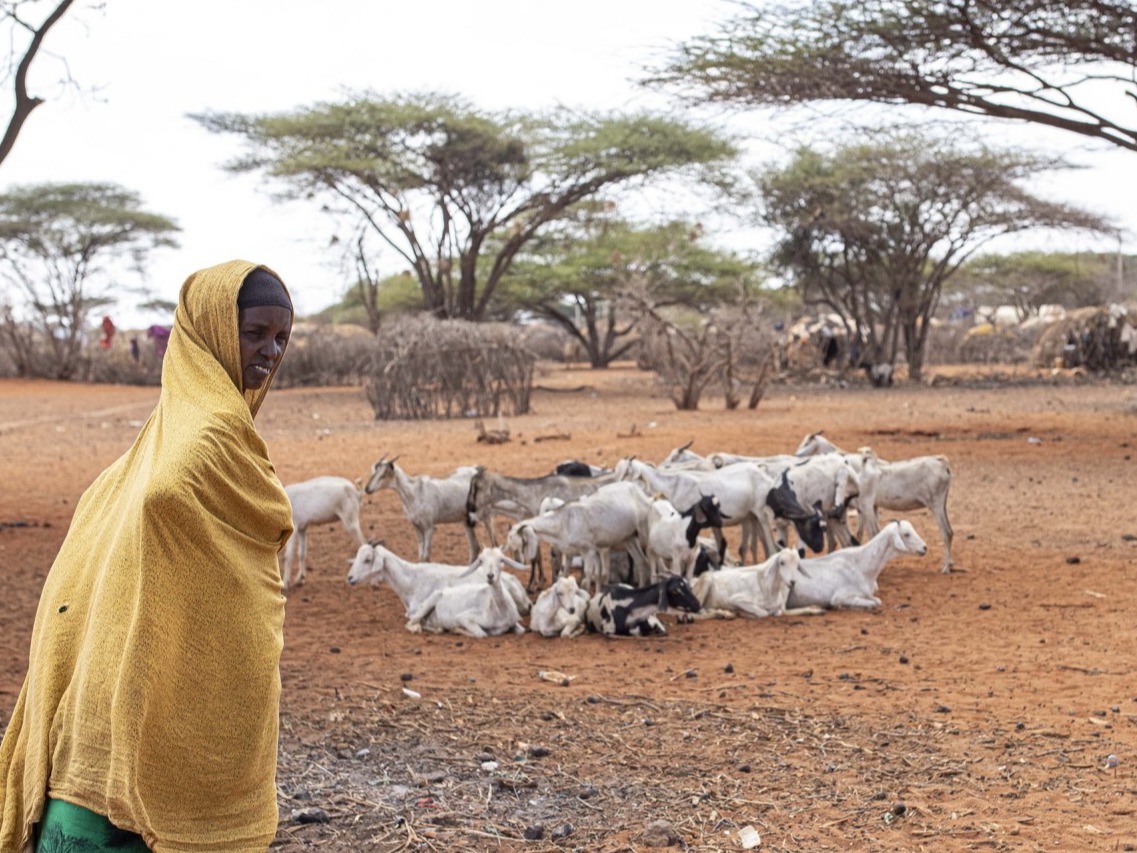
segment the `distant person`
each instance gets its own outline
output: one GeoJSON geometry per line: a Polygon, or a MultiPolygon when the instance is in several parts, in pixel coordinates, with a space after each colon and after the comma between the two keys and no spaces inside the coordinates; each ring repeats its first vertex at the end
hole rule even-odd
{"type": "Polygon", "coordinates": [[[154,342],[154,350],[156,358],[160,360],[164,357],[168,344],[168,340],[171,333],[171,327],[160,325],[151,325],[147,331],[147,336],[151,338],[154,342]]]}
{"type": "Polygon", "coordinates": [[[823,361],[823,366],[828,367],[836,362],[839,351],[839,345],[832,328],[828,326],[823,326],[821,330],[821,345],[823,361]]]}
{"type": "Polygon", "coordinates": [[[32,633],[28,672],[0,746],[0,851],[50,853],[69,851],[213,851],[263,853],[276,835],[278,813],[275,783],[284,602],[276,555],[291,534],[291,507],[253,422],[285,351],[294,317],[289,292],[273,272],[249,262],[233,261],[193,273],[181,289],[162,373],[160,400],[129,450],[100,474],[77,503],[69,531],[45,581],[32,633]]]}
{"type": "Polygon", "coordinates": [[[139,341],[137,336],[132,336],[130,339],[130,352],[132,359],[137,363],[140,359],[140,350],[139,341]]]}
{"type": "Polygon", "coordinates": [[[105,315],[102,320],[101,326],[103,331],[103,337],[99,343],[100,349],[109,350],[112,346],[113,339],[117,330],[110,315],[105,315]]]}

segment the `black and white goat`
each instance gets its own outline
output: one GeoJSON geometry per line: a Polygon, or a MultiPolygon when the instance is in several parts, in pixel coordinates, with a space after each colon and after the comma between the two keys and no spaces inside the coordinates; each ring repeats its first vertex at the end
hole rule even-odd
{"type": "Polygon", "coordinates": [[[672,608],[694,613],[700,611],[700,603],[685,580],[679,576],[672,576],[646,587],[635,588],[625,585],[613,585],[590,599],[587,614],[588,630],[612,637],[663,636],[667,634],[667,629],[656,615],[672,608]]]}
{"type": "Polygon", "coordinates": [[[684,511],[679,511],[669,500],[661,499],[654,501],[649,519],[646,551],[650,577],[638,579],[643,586],[669,573],[682,575],[690,582],[696,574],[698,558],[701,552],[698,540],[699,533],[707,528],[720,532],[725,518],[718,500],[712,495],[705,495],[684,511]]]}

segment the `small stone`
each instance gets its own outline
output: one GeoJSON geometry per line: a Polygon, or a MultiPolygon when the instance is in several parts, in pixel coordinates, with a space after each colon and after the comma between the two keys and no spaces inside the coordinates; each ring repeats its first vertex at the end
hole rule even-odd
{"type": "Polygon", "coordinates": [[[1080,557],[1076,556],[1070,556],[1065,559],[1066,564],[1075,565],[1080,563],[1080,557]]]}
{"type": "Polygon", "coordinates": [[[752,769],[751,765],[747,763],[739,765],[738,770],[743,773],[750,773],[752,769]]]}
{"type": "Polygon", "coordinates": [[[686,670],[685,676],[690,679],[697,678],[697,670],[686,670]]]}
{"type": "Polygon", "coordinates": [[[530,841],[539,840],[544,836],[544,826],[540,824],[534,824],[525,828],[523,832],[523,836],[525,839],[530,841]]]}
{"type": "Polygon", "coordinates": [[[991,609],[991,604],[985,602],[978,605],[979,609],[985,611],[991,609]]]}
{"type": "Polygon", "coordinates": [[[337,654],[341,653],[341,651],[340,647],[336,646],[331,646],[329,650],[331,654],[337,654]]]}
{"type": "Polygon", "coordinates": [[[400,676],[400,680],[404,682],[408,682],[414,679],[414,675],[411,673],[402,673],[400,676]]]}
{"type": "Polygon", "coordinates": [[[550,836],[554,840],[560,840],[568,837],[575,831],[575,827],[570,823],[565,823],[555,828],[550,836]]]}
{"type": "Polygon", "coordinates": [[[735,672],[733,665],[729,662],[724,668],[724,672],[729,674],[735,672]]]}
{"type": "Polygon", "coordinates": [[[891,810],[892,814],[897,816],[901,816],[905,814],[907,809],[906,805],[902,802],[897,802],[892,805],[891,810]]]}
{"type": "Polygon", "coordinates": [[[529,747],[528,751],[528,755],[535,758],[545,757],[551,754],[551,750],[547,747],[534,745],[529,747]]]}
{"type": "Polygon", "coordinates": [[[902,664],[908,664],[909,660],[908,657],[904,655],[900,655],[899,658],[899,663],[902,664]]]}
{"type": "Polygon", "coordinates": [[[945,705],[941,704],[941,705],[937,706],[935,710],[936,713],[951,713],[951,708],[945,705]]]}
{"type": "Polygon", "coordinates": [[[641,840],[644,845],[650,847],[669,847],[682,845],[683,839],[673,825],[663,820],[657,820],[648,825],[644,830],[641,840]]]}

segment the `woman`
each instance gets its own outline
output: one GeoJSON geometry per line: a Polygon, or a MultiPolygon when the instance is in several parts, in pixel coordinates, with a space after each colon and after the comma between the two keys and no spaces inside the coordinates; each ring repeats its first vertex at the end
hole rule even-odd
{"type": "Polygon", "coordinates": [[[285,350],[292,323],[292,305],[285,287],[270,269],[237,260],[191,274],[182,287],[164,362],[160,400],[130,449],[100,475],[82,496],[41,595],[32,635],[28,673],[0,747],[0,852],[64,849],[145,851],[265,851],[275,835],[278,819],[275,778],[284,600],[275,556],[291,533],[291,508],[253,421],[285,350]]]}

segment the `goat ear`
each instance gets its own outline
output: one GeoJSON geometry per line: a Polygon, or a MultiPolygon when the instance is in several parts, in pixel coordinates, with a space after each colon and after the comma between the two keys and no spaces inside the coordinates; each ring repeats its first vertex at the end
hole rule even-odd
{"type": "Polygon", "coordinates": [[[389,465],[393,465],[400,457],[400,455],[396,455],[396,456],[387,461],[389,465]]]}
{"type": "Polygon", "coordinates": [[[692,446],[695,439],[691,439],[686,443],[679,448],[677,448],[681,451],[686,451],[692,446]]]}

